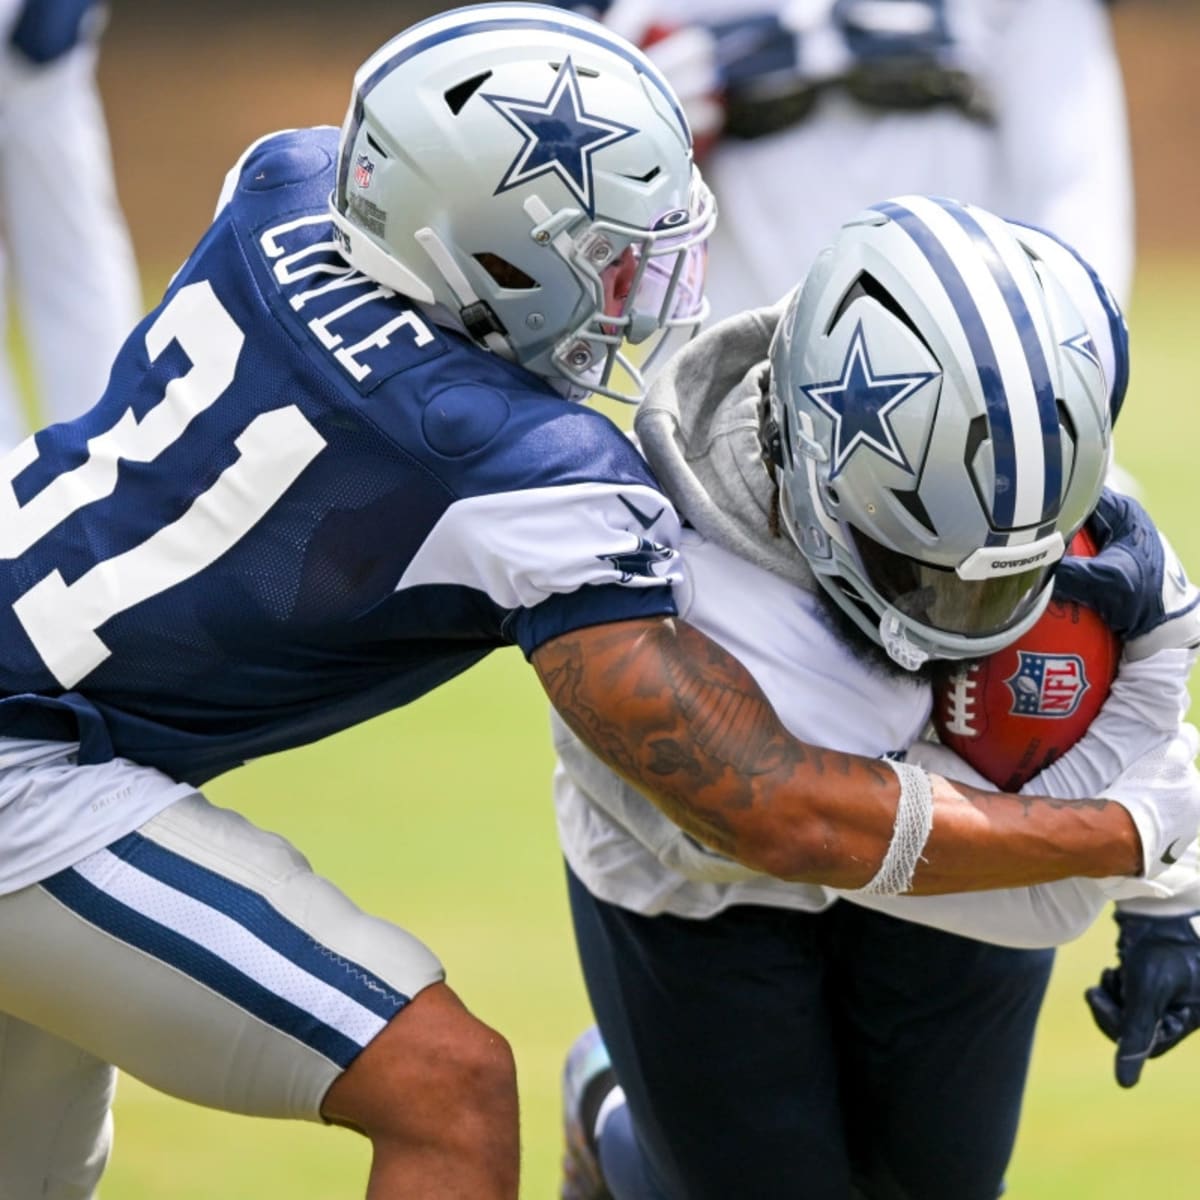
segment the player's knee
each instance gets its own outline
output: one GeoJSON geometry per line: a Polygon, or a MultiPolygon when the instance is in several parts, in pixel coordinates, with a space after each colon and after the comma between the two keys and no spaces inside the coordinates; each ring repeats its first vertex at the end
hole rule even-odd
{"type": "Polygon", "coordinates": [[[502,1036],[472,1015],[445,985],[436,985],[423,991],[371,1044],[330,1090],[325,1107],[325,1117],[355,1125],[375,1141],[397,1141],[462,1139],[465,1143],[483,1134],[490,1140],[515,1135],[517,1104],[515,1061],[509,1044],[502,1036]]]}
{"type": "Polygon", "coordinates": [[[435,1054],[427,1076],[433,1094],[441,1095],[445,1103],[456,1115],[462,1135],[469,1139],[490,1127],[503,1127],[511,1118],[514,1123],[517,1105],[517,1085],[515,1061],[510,1045],[500,1034],[476,1018],[464,1021],[451,1042],[443,1044],[435,1054]]]}

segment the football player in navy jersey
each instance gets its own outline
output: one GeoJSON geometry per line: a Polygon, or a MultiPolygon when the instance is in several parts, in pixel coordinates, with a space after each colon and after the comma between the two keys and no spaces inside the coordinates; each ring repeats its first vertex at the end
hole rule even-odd
{"type": "Polygon", "coordinates": [[[977,792],[924,772],[815,748],[793,739],[737,660],[677,617],[680,518],[631,444],[608,419],[573,402],[591,392],[640,395],[641,367],[702,318],[703,246],[715,215],[691,160],[691,137],[672,91],[647,59],[597,24],[533,4],[491,4],[447,12],[400,33],[360,68],[344,126],[280,132],[255,142],[230,173],[211,227],[117,356],[107,391],[85,417],[41,431],[0,461],[0,1006],[9,1027],[2,1086],[23,1097],[20,1061],[37,1064],[40,1102],[0,1129],[0,1187],[16,1195],[90,1196],[106,1156],[114,1065],[176,1096],[237,1112],[336,1122],[372,1139],[371,1197],[516,1197],[518,1157],[515,1079],[509,1048],[454,997],[435,954],[403,930],[363,915],[287,843],[208,803],[197,788],[247,759],[299,745],[415,699],[505,644],[521,647],[561,713],[593,748],[696,838],[757,869],[835,886],[932,892],[1080,875],[1138,874],[1169,837],[1191,834],[1200,815],[1182,805],[1154,826],[1132,801],[1071,804],[977,792]]]}

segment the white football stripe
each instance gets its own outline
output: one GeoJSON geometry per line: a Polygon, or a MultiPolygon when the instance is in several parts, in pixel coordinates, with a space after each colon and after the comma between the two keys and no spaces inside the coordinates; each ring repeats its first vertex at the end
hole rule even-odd
{"type": "Polygon", "coordinates": [[[101,892],[213,953],[277,996],[291,1002],[362,1047],[380,1032],[387,1022],[338,989],[300,968],[243,926],[213,908],[143,872],[105,849],[82,860],[74,869],[101,892]]]}

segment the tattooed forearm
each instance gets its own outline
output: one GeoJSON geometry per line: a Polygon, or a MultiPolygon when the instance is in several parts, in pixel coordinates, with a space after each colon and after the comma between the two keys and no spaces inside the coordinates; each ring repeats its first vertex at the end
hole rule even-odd
{"type": "MultiPolygon", "coordinates": [[[[671,820],[712,847],[744,860],[742,819],[756,803],[764,810],[771,802],[756,782],[770,775],[788,781],[802,768],[816,787],[828,771],[845,776],[856,759],[804,745],[787,734],[761,690],[740,664],[717,645],[685,624],[661,620],[585,629],[561,637],[538,650],[533,660],[556,710],[590,749],[646,794],[671,820]]],[[[871,763],[859,768],[862,787],[896,787],[887,768],[871,763]]],[[[791,814],[779,813],[799,841],[806,829],[820,826],[797,804],[791,814]]],[[[759,830],[767,824],[765,810],[750,822],[759,830]]]]}
{"type": "Polygon", "coordinates": [[[785,751],[778,720],[761,692],[750,694],[715,673],[712,668],[719,665],[710,660],[701,665],[694,657],[681,655],[673,645],[662,657],[663,674],[670,688],[670,696],[685,724],[686,746],[692,746],[741,773],[754,774],[776,769],[785,751]]]}
{"type": "Polygon", "coordinates": [[[703,787],[729,772],[740,778],[779,769],[788,754],[802,762],[806,750],[786,734],[765,697],[736,661],[687,626],[655,621],[631,638],[629,626],[619,625],[564,635],[539,652],[534,661],[549,695],[561,715],[588,744],[622,772],[645,771],[660,777],[684,776],[691,787],[703,787]]]}
{"type": "Polygon", "coordinates": [[[576,734],[611,766],[626,776],[634,771],[636,757],[629,734],[622,723],[610,720],[587,699],[587,689],[596,685],[585,673],[583,649],[577,637],[560,637],[536,653],[534,661],[546,692],[555,708],[576,734]]]}
{"type": "MultiPolygon", "coordinates": [[[[1031,819],[1044,809],[1054,811],[1087,809],[1102,811],[1116,802],[1102,798],[1065,799],[1047,796],[1004,795],[1005,803],[1016,802],[1025,816],[1031,819]]],[[[1002,794],[986,791],[966,784],[956,783],[956,787],[963,799],[980,808],[986,808],[996,803],[1002,794]]]]}
{"type": "MultiPolygon", "coordinates": [[[[575,630],[541,645],[531,659],[556,710],[587,747],[690,835],[748,866],[784,878],[848,888],[862,887],[874,875],[892,842],[900,786],[892,769],[877,761],[813,747],[789,735],[749,672],[722,648],[684,622],[654,618],[575,630]]],[[[1139,870],[1138,839],[1128,815],[1103,801],[1057,801],[984,792],[932,776],[934,820],[913,888],[928,893],[1017,886],[1080,875],[1128,874],[1139,870]]]]}

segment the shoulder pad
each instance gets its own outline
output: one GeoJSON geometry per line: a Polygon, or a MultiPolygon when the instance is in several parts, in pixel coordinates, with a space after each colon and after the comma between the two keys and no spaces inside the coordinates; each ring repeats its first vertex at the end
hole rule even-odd
{"type": "Polygon", "coordinates": [[[333,169],[336,158],[338,131],[333,127],[322,127],[277,131],[259,138],[247,148],[227,174],[216,208],[218,214],[240,192],[261,192],[305,182],[333,169]]]}

